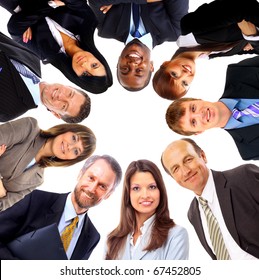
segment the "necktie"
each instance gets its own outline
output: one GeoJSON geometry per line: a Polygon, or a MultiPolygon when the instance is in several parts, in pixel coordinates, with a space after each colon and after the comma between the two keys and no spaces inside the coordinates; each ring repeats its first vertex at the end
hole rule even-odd
{"type": "Polygon", "coordinates": [[[246,108],[243,110],[239,110],[236,108],[235,107],[232,111],[232,114],[235,119],[238,119],[243,116],[248,115],[255,117],[259,117],[259,102],[257,102],[255,103],[250,105],[246,108]]]}
{"type": "Polygon", "coordinates": [[[71,222],[64,230],[61,235],[61,239],[65,250],[66,252],[68,248],[70,243],[75,229],[78,222],[78,216],[76,216],[71,222]]]}
{"type": "Polygon", "coordinates": [[[34,84],[36,84],[40,82],[40,79],[32,72],[26,69],[26,67],[22,64],[12,59],[11,60],[12,64],[13,64],[18,72],[22,75],[26,77],[31,79],[32,80],[34,84]]]}
{"type": "Polygon", "coordinates": [[[134,32],[132,34],[133,37],[140,38],[141,36],[141,35],[138,29],[139,28],[140,16],[139,8],[140,8],[138,4],[133,3],[132,5],[133,15],[133,20],[135,28],[134,32]]]}
{"type": "Polygon", "coordinates": [[[207,201],[201,197],[199,197],[199,201],[204,211],[206,218],[210,237],[216,256],[218,260],[226,260],[230,259],[230,257],[226,248],[225,245],[220,228],[217,221],[210,208],[207,201]]]}

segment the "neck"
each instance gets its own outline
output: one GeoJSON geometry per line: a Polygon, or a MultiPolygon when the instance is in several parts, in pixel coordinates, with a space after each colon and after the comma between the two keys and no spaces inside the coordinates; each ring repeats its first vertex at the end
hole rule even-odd
{"type": "Polygon", "coordinates": [[[220,115],[220,120],[217,126],[217,127],[221,127],[221,128],[225,127],[225,126],[230,118],[232,114],[232,113],[229,109],[223,102],[219,101],[217,102],[216,102],[218,106],[220,115]]]}
{"type": "Polygon", "coordinates": [[[46,141],[46,142],[41,148],[38,152],[35,158],[37,163],[38,162],[39,162],[42,157],[49,157],[54,156],[54,155],[51,148],[51,144],[53,140],[52,138],[51,138],[46,141]]]}
{"type": "Polygon", "coordinates": [[[60,32],[62,39],[65,50],[68,56],[69,55],[70,57],[74,57],[73,56],[77,51],[81,50],[78,46],[76,40],[61,32],[60,32]]]}

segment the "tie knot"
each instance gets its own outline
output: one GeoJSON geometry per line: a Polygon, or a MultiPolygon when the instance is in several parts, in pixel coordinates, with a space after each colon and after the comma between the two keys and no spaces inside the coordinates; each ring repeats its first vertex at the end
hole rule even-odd
{"type": "Polygon", "coordinates": [[[72,224],[75,225],[77,224],[79,219],[77,215],[71,222],[71,226],[72,224]]]}
{"type": "Polygon", "coordinates": [[[208,205],[208,201],[202,197],[199,197],[199,203],[203,206],[207,206],[208,205]]]}

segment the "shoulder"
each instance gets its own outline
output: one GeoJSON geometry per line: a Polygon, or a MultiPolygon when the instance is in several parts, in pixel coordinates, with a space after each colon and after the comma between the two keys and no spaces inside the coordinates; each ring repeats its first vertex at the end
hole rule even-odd
{"type": "Polygon", "coordinates": [[[188,239],[188,233],[186,229],[180,225],[177,224],[169,230],[168,238],[169,236],[169,238],[173,238],[177,237],[182,236],[183,239],[188,239]]]}

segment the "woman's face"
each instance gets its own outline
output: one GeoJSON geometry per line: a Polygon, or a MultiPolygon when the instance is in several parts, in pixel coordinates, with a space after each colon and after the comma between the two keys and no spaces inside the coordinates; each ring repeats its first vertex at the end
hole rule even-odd
{"type": "Polygon", "coordinates": [[[179,97],[181,97],[181,93],[186,92],[187,92],[193,79],[195,75],[195,62],[193,59],[182,57],[177,57],[169,61],[167,61],[163,63],[164,69],[165,67],[164,72],[168,73],[171,77],[171,79],[170,83],[173,88],[174,86],[174,92],[178,92],[179,93],[179,97]]]}
{"type": "Polygon", "coordinates": [[[55,157],[56,157],[63,160],[69,160],[77,158],[83,151],[84,149],[82,142],[82,141],[79,136],[75,133],[71,132],[66,132],[55,137],[52,142],[52,151],[55,157]]]}
{"type": "Polygon", "coordinates": [[[136,172],[130,179],[130,198],[131,204],[135,211],[139,214],[145,215],[147,219],[155,213],[160,201],[160,192],[153,176],[150,172],[136,172]]]}
{"type": "Polygon", "coordinates": [[[72,67],[77,76],[106,76],[106,71],[102,63],[97,59],[90,52],[84,51],[78,51],[73,55],[72,62],[72,67]]]}

